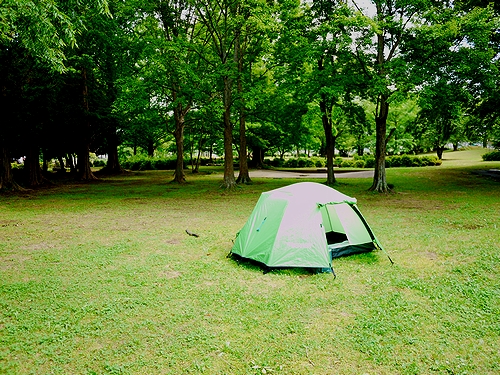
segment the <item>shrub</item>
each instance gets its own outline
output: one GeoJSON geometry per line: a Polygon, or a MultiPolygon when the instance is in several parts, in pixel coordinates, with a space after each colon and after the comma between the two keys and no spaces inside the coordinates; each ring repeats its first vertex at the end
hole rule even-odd
{"type": "Polygon", "coordinates": [[[294,158],[292,158],[287,160],[286,160],[283,165],[284,167],[291,168],[297,168],[298,164],[298,160],[294,158]]]}
{"type": "MultiPolygon", "coordinates": [[[[176,158],[152,158],[145,156],[133,156],[133,157],[120,161],[122,167],[126,169],[133,170],[168,170],[175,169],[176,165],[176,158]]],[[[188,165],[186,161],[184,161],[184,165],[188,165]]]]}
{"type": "Polygon", "coordinates": [[[343,161],[344,160],[340,157],[336,157],[334,162],[335,166],[340,167],[341,167],[341,165],[343,161]]]}
{"type": "Polygon", "coordinates": [[[356,168],[365,168],[366,164],[365,160],[361,159],[357,159],[359,160],[354,160],[353,162],[353,166],[356,168]]]}
{"type": "Polygon", "coordinates": [[[300,168],[309,167],[314,167],[314,162],[309,158],[299,158],[297,162],[297,166],[300,168]]]}
{"type": "Polygon", "coordinates": [[[424,156],[420,158],[421,162],[421,166],[438,166],[442,164],[442,161],[436,156],[424,156]]]}
{"type": "Polygon", "coordinates": [[[320,168],[325,166],[325,163],[322,161],[324,160],[318,159],[314,162],[315,167],[320,168]]]}
{"type": "Polygon", "coordinates": [[[160,170],[175,169],[176,160],[158,159],[156,159],[152,161],[152,165],[153,169],[160,170]],[[173,164],[173,167],[168,165],[170,165],[173,164]]]}
{"type": "Polygon", "coordinates": [[[482,156],[483,161],[500,161],[500,151],[492,151],[494,152],[489,152],[483,155],[482,156]]]}
{"type": "Polygon", "coordinates": [[[278,168],[283,167],[284,163],[285,165],[285,160],[281,158],[274,158],[272,161],[271,165],[278,168]]]}
{"type": "Polygon", "coordinates": [[[351,159],[343,159],[340,165],[340,167],[345,168],[355,167],[354,166],[355,161],[351,159]]]}
{"type": "MultiPolygon", "coordinates": [[[[106,164],[106,160],[100,159],[96,159],[98,160],[93,161],[92,166],[95,167],[104,167],[106,164]]],[[[59,169],[59,166],[58,167],[59,169]]]]}
{"type": "Polygon", "coordinates": [[[401,159],[399,155],[394,155],[386,158],[386,166],[387,168],[394,167],[400,167],[401,165],[401,159]]]}
{"type": "Polygon", "coordinates": [[[365,162],[365,168],[374,168],[375,166],[375,157],[371,156],[367,156],[364,158],[365,162]]]}
{"type": "Polygon", "coordinates": [[[400,165],[404,167],[411,167],[413,163],[413,158],[409,155],[408,155],[404,154],[406,155],[401,155],[400,160],[400,165]]]}

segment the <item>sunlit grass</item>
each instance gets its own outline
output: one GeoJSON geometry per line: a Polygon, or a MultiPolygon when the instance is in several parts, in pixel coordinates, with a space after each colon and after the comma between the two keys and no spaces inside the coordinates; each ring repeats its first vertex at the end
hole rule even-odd
{"type": "Polygon", "coordinates": [[[185,186],[168,183],[173,178],[169,172],[141,172],[106,178],[97,183],[62,185],[17,196],[0,196],[0,373],[15,374],[341,374],[499,374],[500,298],[498,267],[500,259],[499,182],[471,173],[475,169],[500,167],[500,163],[481,163],[479,149],[446,154],[442,167],[388,169],[388,178],[395,188],[394,194],[380,195],[369,192],[370,179],[342,179],[340,174],[337,189],[358,199],[359,207],[395,263],[393,267],[381,251],[334,260],[337,279],[327,274],[314,275],[302,270],[284,270],[263,274],[258,267],[226,259],[236,233],[245,222],[261,192],[299,181],[295,179],[259,179],[230,193],[219,189],[220,174],[189,176],[185,186]],[[198,238],[186,235],[185,228],[199,234],[198,238]]]}

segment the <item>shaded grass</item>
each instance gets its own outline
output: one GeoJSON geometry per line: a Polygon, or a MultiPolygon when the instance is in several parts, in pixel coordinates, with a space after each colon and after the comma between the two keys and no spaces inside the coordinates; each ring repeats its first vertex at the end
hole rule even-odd
{"type": "Polygon", "coordinates": [[[495,374],[499,372],[500,294],[498,275],[500,233],[499,228],[500,196],[498,183],[470,172],[485,165],[475,160],[477,150],[470,150],[469,157],[463,152],[440,167],[388,169],[389,180],[397,189],[393,195],[378,195],[366,191],[371,181],[339,178],[337,189],[358,199],[359,207],[396,264],[392,266],[382,253],[377,252],[338,259],[334,264],[337,280],[326,274],[313,275],[301,270],[285,270],[264,274],[255,265],[239,264],[226,258],[235,235],[249,215],[261,193],[299,180],[255,179],[255,184],[227,192],[218,189],[219,175],[190,176],[185,186],[171,185],[169,172],[142,172],[104,179],[99,183],[62,185],[24,195],[0,197],[0,373],[11,374],[201,374],[326,374],[495,374]],[[200,234],[199,238],[187,236],[185,228],[200,234]]]}

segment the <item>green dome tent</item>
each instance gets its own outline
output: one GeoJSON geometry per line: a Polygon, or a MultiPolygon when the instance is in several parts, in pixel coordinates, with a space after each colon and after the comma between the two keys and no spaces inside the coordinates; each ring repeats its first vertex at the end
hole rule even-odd
{"type": "Polygon", "coordinates": [[[262,193],[254,209],[243,228],[238,232],[231,253],[243,258],[254,260],[270,268],[300,267],[332,270],[332,258],[366,252],[382,248],[356,205],[356,199],[343,194],[325,185],[311,182],[301,182],[270,191],[262,193]]]}

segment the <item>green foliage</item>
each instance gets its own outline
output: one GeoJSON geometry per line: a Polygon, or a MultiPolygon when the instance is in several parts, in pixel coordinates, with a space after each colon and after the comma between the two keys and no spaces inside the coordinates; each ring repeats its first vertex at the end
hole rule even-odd
{"type": "Polygon", "coordinates": [[[286,160],[283,166],[287,168],[297,168],[298,166],[298,159],[296,158],[291,158],[286,160]]]}
{"type": "Polygon", "coordinates": [[[394,155],[386,158],[386,168],[403,167],[416,167],[433,166],[437,166],[441,165],[442,161],[436,156],[425,156],[421,157],[412,155],[394,155]]]}
{"type": "Polygon", "coordinates": [[[492,151],[494,152],[489,152],[481,156],[484,161],[500,161],[500,151],[492,151]]]}
{"type": "MultiPolygon", "coordinates": [[[[136,155],[121,161],[121,164],[123,168],[131,170],[174,170],[176,166],[176,158],[149,157],[144,155],[136,155]]],[[[183,164],[188,165],[188,161],[186,159],[183,164]]]]}
{"type": "Polygon", "coordinates": [[[106,160],[100,159],[96,159],[98,160],[91,161],[91,165],[94,167],[104,167],[106,164],[106,160]]]}
{"type": "MultiPolygon", "coordinates": [[[[438,159],[438,157],[434,155],[417,156],[405,154],[401,155],[386,156],[386,168],[401,167],[414,167],[437,166],[441,165],[442,161],[438,159]]],[[[343,168],[373,168],[375,164],[375,156],[369,155],[360,156],[356,155],[352,158],[336,158],[336,165],[343,168]]]]}

